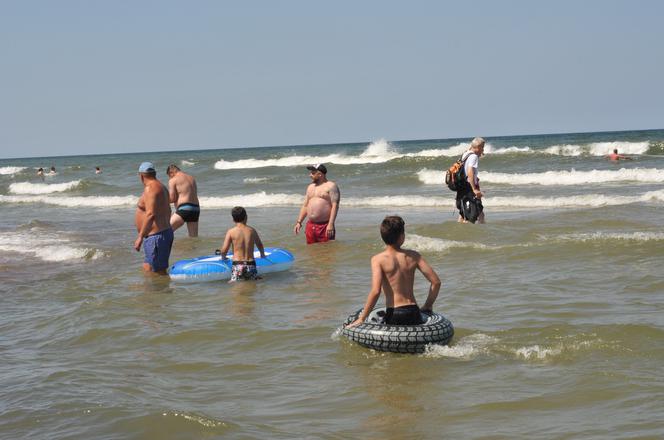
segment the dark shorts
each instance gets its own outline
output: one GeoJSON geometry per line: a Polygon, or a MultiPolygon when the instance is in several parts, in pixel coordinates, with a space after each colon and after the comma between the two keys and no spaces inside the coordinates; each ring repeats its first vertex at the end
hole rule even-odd
{"type": "Polygon", "coordinates": [[[144,261],[145,263],[149,264],[154,272],[168,268],[169,264],[169,258],[174,237],[172,228],[169,228],[146,237],[143,242],[143,248],[145,256],[144,261]]]}
{"type": "Polygon", "coordinates": [[[305,233],[307,244],[311,244],[319,242],[325,242],[335,239],[335,234],[328,238],[327,231],[328,222],[320,223],[316,223],[308,221],[305,229],[305,233]]]}
{"type": "Polygon", "coordinates": [[[396,325],[418,325],[423,323],[419,307],[416,305],[409,305],[405,306],[392,308],[387,308],[384,320],[385,324],[396,325]]]}
{"type": "Polygon", "coordinates": [[[200,213],[200,209],[199,205],[191,203],[185,203],[178,206],[176,212],[176,214],[180,216],[185,222],[198,222],[200,213]]]}
{"type": "Polygon", "coordinates": [[[253,259],[252,261],[233,261],[232,264],[231,281],[248,280],[255,280],[259,278],[257,271],[256,263],[253,259]]]}
{"type": "Polygon", "coordinates": [[[475,223],[483,211],[483,207],[481,199],[475,197],[474,193],[470,191],[471,192],[457,193],[456,204],[459,213],[462,218],[472,223],[475,223]]]}

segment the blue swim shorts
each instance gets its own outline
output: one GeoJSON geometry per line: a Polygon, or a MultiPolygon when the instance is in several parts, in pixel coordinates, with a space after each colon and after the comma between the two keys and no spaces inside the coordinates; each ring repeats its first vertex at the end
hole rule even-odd
{"type": "Polygon", "coordinates": [[[143,240],[143,248],[145,256],[144,262],[149,264],[154,272],[165,269],[169,267],[169,258],[174,238],[173,230],[169,227],[169,228],[148,236],[143,240]]]}

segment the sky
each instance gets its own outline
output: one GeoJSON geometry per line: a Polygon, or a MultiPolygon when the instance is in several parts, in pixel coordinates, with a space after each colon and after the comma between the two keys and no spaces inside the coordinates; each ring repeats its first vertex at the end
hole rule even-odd
{"type": "Polygon", "coordinates": [[[395,140],[664,128],[664,25],[664,2],[654,1],[368,1],[195,1],[0,0],[0,158],[358,142],[380,139],[395,140]]]}

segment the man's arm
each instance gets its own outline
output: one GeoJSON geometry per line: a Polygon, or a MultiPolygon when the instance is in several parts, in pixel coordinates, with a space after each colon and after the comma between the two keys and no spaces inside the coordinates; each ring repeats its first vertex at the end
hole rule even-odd
{"type": "Polygon", "coordinates": [[[381,292],[382,274],[382,269],[379,260],[374,256],[371,261],[372,277],[371,289],[369,293],[363,309],[359,317],[352,323],[346,327],[354,327],[364,322],[378,301],[381,292]]]}
{"type": "Polygon", "coordinates": [[[418,259],[418,268],[430,283],[429,293],[425,303],[421,309],[423,311],[431,311],[434,303],[438,295],[441,286],[441,282],[438,276],[431,266],[427,263],[425,259],[420,255],[418,259]]]}
{"type": "Polygon", "coordinates": [[[169,197],[169,203],[176,203],[178,199],[178,194],[177,189],[174,178],[170,178],[172,179],[169,179],[168,187],[169,197]]]}
{"type": "Polygon", "coordinates": [[[226,234],[223,245],[220,251],[222,260],[225,260],[228,252],[230,248],[232,241],[231,232],[229,229],[226,234]]]}
{"type": "Polygon", "coordinates": [[[475,180],[475,169],[474,167],[470,167],[467,178],[468,182],[470,185],[473,192],[477,198],[482,198],[483,194],[480,190],[480,188],[476,185],[475,180]]]}
{"type": "Polygon", "coordinates": [[[334,183],[330,191],[330,196],[332,207],[329,220],[328,222],[327,231],[328,238],[333,238],[335,235],[335,222],[337,215],[339,207],[340,197],[340,191],[336,183],[334,183]]]}
{"type": "Polygon", "coordinates": [[[307,214],[307,207],[310,196],[310,191],[311,185],[309,185],[306,191],[304,201],[297,218],[294,228],[294,233],[297,235],[301,229],[302,221],[306,218],[307,214]]]}
{"type": "Polygon", "coordinates": [[[155,218],[156,195],[152,187],[149,186],[145,188],[143,198],[145,205],[145,210],[146,214],[142,226],[139,231],[137,239],[135,240],[134,247],[136,251],[140,251],[143,240],[147,236],[153,225],[155,218]]]}
{"type": "Polygon", "coordinates": [[[261,258],[266,258],[263,244],[256,230],[254,228],[254,240],[255,244],[259,251],[261,256],[261,258]]]}

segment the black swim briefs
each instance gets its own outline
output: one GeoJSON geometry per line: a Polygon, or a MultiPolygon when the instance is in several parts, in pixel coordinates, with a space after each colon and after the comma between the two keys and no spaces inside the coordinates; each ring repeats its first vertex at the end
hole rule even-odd
{"type": "Polygon", "coordinates": [[[178,206],[176,212],[185,222],[198,222],[200,213],[200,209],[199,205],[191,203],[185,203],[178,206]]]}
{"type": "Polygon", "coordinates": [[[418,325],[423,323],[419,307],[416,305],[409,305],[393,308],[386,308],[386,313],[384,319],[385,324],[398,325],[418,325]]]}

